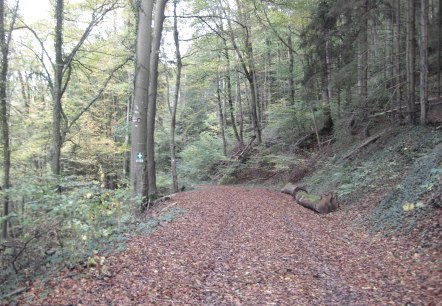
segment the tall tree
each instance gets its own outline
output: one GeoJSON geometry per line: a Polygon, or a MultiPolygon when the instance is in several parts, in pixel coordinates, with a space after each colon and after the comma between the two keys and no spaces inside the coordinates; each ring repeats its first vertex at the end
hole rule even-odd
{"type": "Polygon", "coordinates": [[[421,125],[426,125],[426,111],[428,96],[428,38],[429,10],[429,0],[421,0],[421,24],[420,47],[420,110],[421,112],[420,117],[420,121],[421,125]]]}
{"type": "Polygon", "coordinates": [[[173,103],[169,108],[171,116],[170,131],[170,141],[171,169],[173,189],[174,193],[178,192],[179,190],[177,173],[176,148],[176,142],[175,138],[176,134],[176,122],[177,108],[179,100],[180,94],[181,84],[182,64],[182,60],[180,48],[179,34],[178,27],[177,8],[177,4],[178,0],[174,0],[174,28],[173,33],[175,49],[176,63],[176,72],[175,89],[173,103]]]}
{"type": "Polygon", "coordinates": [[[411,124],[415,124],[415,60],[416,54],[415,31],[415,0],[408,0],[407,3],[408,4],[407,11],[408,11],[407,18],[407,80],[408,88],[407,95],[407,109],[409,121],[411,124]]]}
{"type": "Polygon", "coordinates": [[[0,0],[0,46],[1,50],[0,85],[0,113],[2,124],[2,134],[3,156],[3,181],[2,188],[5,193],[3,199],[3,213],[5,217],[2,234],[2,235],[5,240],[8,236],[8,228],[9,200],[8,190],[10,187],[11,150],[10,149],[9,121],[7,95],[8,67],[10,43],[12,38],[12,32],[15,24],[19,2],[16,1],[12,14],[11,21],[8,28],[6,19],[5,2],[4,0],[0,0]]]}
{"type": "Polygon", "coordinates": [[[153,0],[143,0],[136,5],[138,5],[138,20],[136,62],[136,72],[134,94],[133,125],[132,130],[132,156],[131,165],[132,173],[131,178],[133,190],[135,195],[148,199],[155,196],[157,192],[156,179],[155,150],[155,124],[157,100],[158,71],[159,55],[167,0],[157,0],[155,8],[155,15],[153,16],[153,0]],[[154,28],[152,29],[152,20],[154,20],[154,28]]]}
{"type": "MultiPolygon", "coordinates": [[[[53,134],[51,153],[51,169],[53,174],[58,175],[60,174],[60,164],[62,141],[61,129],[62,107],[63,85],[63,72],[64,68],[63,49],[63,34],[64,12],[64,0],[56,0],[55,17],[56,22],[55,31],[55,56],[54,75],[54,80],[52,92],[53,106],[52,130],[53,134]]],[[[70,75],[70,68],[68,72],[70,75]]]]}
{"type": "Polygon", "coordinates": [[[251,119],[252,125],[258,144],[262,142],[260,117],[259,110],[259,102],[257,92],[257,82],[255,64],[251,34],[251,30],[248,19],[245,14],[241,2],[237,0],[236,4],[238,11],[239,20],[237,22],[240,26],[242,30],[242,39],[241,44],[244,45],[244,50],[241,50],[234,33],[234,30],[230,16],[229,17],[224,9],[224,14],[227,19],[230,41],[237,55],[247,80],[250,88],[250,97],[251,119]]]}
{"type": "Polygon", "coordinates": [[[147,130],[147,110],[148,96],[149,76],[150,78],[149,68],[152,44],[152,30],[151,26],[152,22],[153,0],[143,0],[137,4],[138,19],[137,28],[136,61],[134,95],[134,102],[132,118],[133,126],[132,124],[131,167],[131,179],[133,191],[136,196],[147,197],[147,184],[145,172],[147,167],[146,152],[147,130]]]}
{"type": "Polygon", "coordinates": [[[394,96],[395,104],[400,113],[402,105],[402,90],[401,61],[402,56],[401,47],[401,0],[393,0],[393,8],[394,12],[393,21],[393,55],[393,62],[394,69],[393,67],[395,82],[394,96]]]}
{"type": "Polygon", "coordinates": [[[47,82],[52,94],[52,144],[50,152],[51,166],[52,173],[56,175],[61,175],[61,166],[60,162],[61,154],[61,149],[65,141],[66,136],[72,127],[77,121],[94,103],[98,101],[116,71],[126,64],[128,60],[127,58],[122,64],[117,65],[109,74],[93,98],[71,118],[67,117],[63,109],[63,98],[71,82],[75,64],[82,66],[79,56],[82,48],[94,29],[103,21],[105,16],[110,12],[120,8],[120,0],[105,0],[97,4],[91,3],[91,18],[86,23],[85,29],[79,37],[77,41],[65,43],[64,38],[65,29],[64,24],[66,20],[65,15],[65,4],[64,0],[56,0],[54,16],[55,21],[54,36],[55,34],[54,44],[55,62],[50,55],[51,53],[46,47],[43,39],[41,39],[36,31],[27,25],[24,26],[34,35],[41,48],[41,54],[34,52],[43,68],[43,72],[44,78],[47,82]],[[73,46],[71,50],[67,52],[68,46],[73,46]]]}
{"type": "Polygon", "coordinates": [[[151,56],[150,63],[150,73],[148,99],[147,122],[147,139],[146,143],[147,147],[147,166],[148,188],[148,196],[155,197],[157,193],[156,176],[155,153],[155,124],[157,100],[158,72],[159,55],[165,16],[165,7],[168,0],[158,0],[156,3],[155,14],[154,31],[153,35],[151,56]]]}
{"type": "Polygon", "coordinates": [[[359,41],[359,48],[358,52],[359,60],[359,94],[361,98],[362,106],[363,108],[367,109],[368,105],[368,87],[367,89],[368,81],[368,27],[368,0],[364,0],[361,9],[362,20],[359,41]]]}

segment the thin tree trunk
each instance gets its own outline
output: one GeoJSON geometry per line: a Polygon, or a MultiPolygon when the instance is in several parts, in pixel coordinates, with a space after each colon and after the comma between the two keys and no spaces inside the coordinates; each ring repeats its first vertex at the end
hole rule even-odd
{"type": "Polygon", "coordinates": [[[178,102],[179,100],[181,83],[182,63],[181,53],[180,52],[179,37],[177,17],[176,10],[177,4],[177,0],[174,0],[174,39],[176,56],[177,64],[175,89],[174,98],[173,104],[171,108],[170,142],[171,166],[171,172],[172,176],[173,188],[174,193],[179,191],[177,171],[176,154],[175,130],[176,128],[176,115],[178,102]]]}
{"type": "MultiPolygon", "coordinates": [[[[18,8],[18,0],[15,4],[14,9],[12,12],[12,19],[8,33],[6,33],[5,24],[6,23],[5,16],[6,16],[4,0],[0,0],[0,38],[1,60],[0,87],[0,113],[2,124],[3,159],[3,181],[2,188],[5,193],[3,197],[3,212],[4,216],[8,216],[9,212],[10,200],[9,196],[7,192],[10,187],[11,149],[10,147],[9,118],[7,100],[7,82],[9,59],[9,50],[12,34],[12,30],[14,29],[18,8]]],[[[4,239],[8,238],[8,226],[9,220],[4,220],[3,227],[2,236],[4,239]]]]}
{"type": "MultiPolygon", "coordinates": [[[[131,123],[131,117],[133,105],[133,97],[134,96],[130,95],[127,99],[126,112],[126,129],[124,141],[124,145],[126,148],[129,146],[130,140],[130,136],[129,127],[131,123]]],[[[129,179],[130,173],[130,167],[131,155],[129,150],[128,150],[124,153],[123,170],[124,176],[129,179]]]]}
{"type": "Polygon", "coordinates": [[[236,103],[238,106],[239,115],[239,119],[240,131],[239,130],[240,144],[243,145],[244,143],[244,116],[242,104],[241,93],[241,81],[240,74],[241,73],[237,72],[236,91],[236,103]]]}
{"type": "MultiPolygon", "coordinates": [[[[5,7],[4,0],[0,0],[0,36],[1,58],[0,93],[2,127],[3,131],[2,135],[3,149],[3,190],[8,190],[10,186],[10,157],[9,134],[8,114],[7,103],[6,89],[8,66],[8,46],[6,41],[5,20],[5,7]]],[[[9,197],[7,191],[3,197],[3,215],[6,216],[9,214],[9,197]]],[[[8,238],[8,223],[5,219],[3,226],[2,236],[4,239],[8,238]]]]}
{"type": "Polygon", "coordinates": [[[325,122],[324,130],[331,132],[333,125],[333,120],[331,114],[331,85],[330,66],[331,58],[330,60],[329,40],[329,36],[328,32],[325,36],[325,49],[323,54],[322,81],[323,100],[325,101],[325,108],[324,113],[326,117],[325,122]]]}
{"type": "Polygon", "coordinates": [[[220,133],[222,138],[223,144],[223,155],[227,157],[227,143],[225,134],[224,117],[222,104],[221,95],[221,86],[220,73],[218,68],[216,83],[217,81],[217,97],[218,113],[219,123],[220,133]]]}
{"type": "Polygon", "coordinates": [[[429,7],[429,0],[421,0],[421,29],[420,56],[420,106],[421,112],[420,117],[420,121],[421,125],[426,125],[426,111],[428,96],[428,39],[429,7]]]}
{"type": "Polygon", "coordinates": [[[393,63],[394,68],[395,86],[396,86],[395,91],[394,101],[394,105],[392,105],[391,109],[397,108],[400,113],[402,101],[401,86],[402,81],[401,72],[401,12],[400,14],[401,9],[400,5],[401,1],[399,0],[393,0],[394,17],[394,21],[393,30],[394,30],[393,41],[394,54],[393,58],[394,64],[393,63]]]}
{"type": "Polygon", "coordinates": [[[241,140],[239,135],[238,132],[235,120],[234,112],[235,112],[233,104],[232,91],[231,77],[230,60],[229,52],[228,50],[226,41],[224,39],[225,49],[225,54],[227,70],[226,72],[227,92],[227,97],[229,106],[230,118],[232,123],[232,127],[234,132],[234,135],[238,142],[242,141],[241,140]]]}
{"type": "Polygon", "coordinates": [[[289,33],[287,43],[290,47],[288,51],[289,59],[289,76],[288,80],[289,86],[290,98],[289,105],[293,106],[295,103],[295,90],[294,69],[295,65],[293,47],[292,41],[292,37],[291,33],[289,33]]]}
{"type": "Polygon", "coordinates": [[[438,45],[437,66],[437,85],[438,97],[442,97],[441,82],[441,73],[442,67],[441,69],[442,63],[442,0],[439,0],[438,24],[438,45]]]}
{"type": "Polygon", "coordinates": [[[367,86],[368,78],[368,0],[364,0],[362,12],[363,13],[362,26],[360,35],[359,50],[359,93],[361,98],[362,106],[364,109],[364,111],[367,111],[368,105],[368,90],[367,86]]]}
{"type": "MultiPolygon", "coordinates": [[[[250,104],[251,108],[251,116],[252,126],[259,145],[262,141],[260,121],[259,121],[257,92],[255,80],[254,62],[253,57],[253,49],[252,45],[250,41],[250,33],[249,35],[250,27],[244,26],[245,36],[244,41],[246,58],[244,58],[243,54],[236,43],[236,39],[234,35],[231,21],[228,17],[227,20],[231,42],[237,54],[249,84],[251,96],[250,104]]],[[[245,25],[245,19],[241,12],[241,6],[239,0],[237,0],[236,3],[239,11],[240,19],[244,25],[245,25]]],[[[226,17],[228,15],[225,13],[226,17]]]]}
{"type": "Polygon", "coordinates": [[[131,168],[131,179],[134,196],[147,197],[147,183],[145,173],[145,169],[147,165],[146,154],[147,107],[149,76],[149,66],[151,54],[152,40],[152,30],[151,26],[152,20],[153,0],[144,0],[140,2],[138,9],[138,23],[136,55],[136,70],[134,92],[134,105],[132,111],[132,123],[131,168]]]}
{"type": "Polygon", "coordinates": [[[150,72],[149,89],[148,100],[147,123],[147,138],[146,142],[147,148],[147,160],[148,194],[149,198],[157,195],[156,175],[155,154],[155,125],[157,98],[158,74],[159,55],[165,14],[165,7],[168,0],[159,0],[156,2],[155,17],[154,32],[152,44],[152,54],[150,64],[150,72]]]}
{"type": "Polygon", "coordinates": [[[53,134],[51,154],[51,170],[54,175],[61,175],[61,170],[60,165],[62,141],[61,128],[62,106],[61,102],[62,96],[62,85],[64,64],[63,57],[63,34],[64,12],[64,0],[57,0],[56,3],[55,17],[56,21],[55,34],[55,54],[54,77],[54,85],[52,94],[53,106],[52,117],[53,115],[52,130],[53,134]]]}
{"type": "Polygon", "coordinates": [[[408,0],[408,7],[407,30],[407,72],[408,94],[408,108],[409,122],[414,125],[415,121],[415,60],[416,54],[415,49],[415,0],[408,0]]]}

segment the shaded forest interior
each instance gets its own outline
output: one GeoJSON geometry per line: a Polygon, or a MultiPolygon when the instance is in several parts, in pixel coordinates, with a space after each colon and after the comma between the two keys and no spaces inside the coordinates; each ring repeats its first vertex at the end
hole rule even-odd
{"type": "Polygon", "coordinates": [[[1,189],[0,298],[41,273],[87,263],[99,249],[125,249],[126,233],[143,234],[152,230],[139,217],[140,205],[144,210],[162,196],[208,184],[248,184],[277,189],[286,182],[304,182],[319,193],[332,190],[337,193],[342,209],[351,209],[362,198],[374,208],[360,223],[378,231],[387,229],[402,230],[413,223],[440,215],[442,186],[441,128],[442,120],[442,0],[276,0],[125,1],[121,0],[48,1],[41,16],[30,18],[21,1],[0,1],[0,41],[1,49],[0,98],[2,177],[1,189]],[[417,215],[404,221],[410,210],[417,215]]]}

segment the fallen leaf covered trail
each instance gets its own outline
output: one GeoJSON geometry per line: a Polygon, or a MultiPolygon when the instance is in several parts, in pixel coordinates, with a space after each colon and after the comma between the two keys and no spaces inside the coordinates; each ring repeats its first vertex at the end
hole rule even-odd
{"type": "Polygon", "coordinates": [[[410,266],[412,262],[404,262],[380,241],[349,227],[344,226],[338,212],[328,215],[318,215],[294,203],[290,196],[269,190],[234,187],[210,187],[201,190],[179,194],[172,200],[188,212],[149,236],[139,237],[129,242],[127,251],[108,257],[108,265],[111,276],[100,280],[91,274],[81,279],[68,278],[54,280],[52,292],[35,304],[112,305],[359,305],[404,304],[408,302],[415,304],[438,304],[437,284],[440,280],[441,270],[436,271],[433,278],[419,274],[419,266],[410,266]]]}

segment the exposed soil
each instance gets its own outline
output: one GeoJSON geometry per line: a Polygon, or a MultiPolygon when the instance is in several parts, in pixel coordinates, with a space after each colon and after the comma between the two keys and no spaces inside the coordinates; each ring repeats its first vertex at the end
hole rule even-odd
{"type": "Polygon", "coordinates": [[[368,233],[348,223],[348,211],[344,209],[327,215],[319,215],[294,203],[290,196],[275,191],[234,187],[208,187],[203,190],[181,193],[164,204],[183,209],[187,212],[150,235],[135,238],[129,243],[127,251],[107,257],[106,262],[109,272],[99,276],[89,268],[83,275],[64,273],[45,286],[36,282],[28,293],[23,298],[21,304],[40,305],[390,305],[442,305],[442,266],[441,235],[427,249],[418,248],[405,239],[386,238],[368,233]]]}

